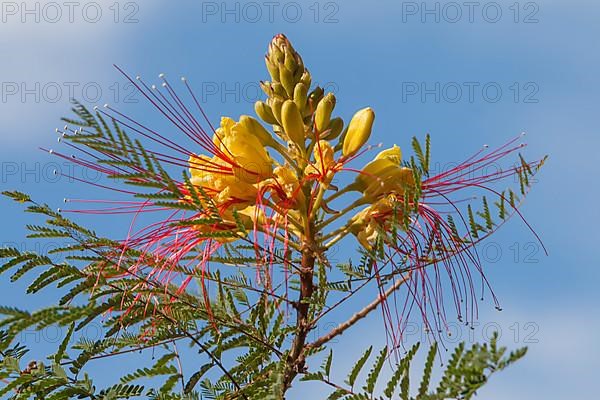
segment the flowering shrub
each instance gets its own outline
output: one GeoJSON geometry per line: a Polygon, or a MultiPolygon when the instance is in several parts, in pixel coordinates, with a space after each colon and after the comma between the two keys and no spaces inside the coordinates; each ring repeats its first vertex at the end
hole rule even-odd
{"type": "MultiPolygon", "coordinates": [[[[254,116],[222,117],[218,127],[213,126],[186,79],[182,79],[183,95],[161,73],[159,87],[123,73],[171,127],[167,130],[156,128],[109,105],[91,112],[78,102],[60,135],[61,149],[47,152],[103,174],[105,180],[87,183],[111,195],[104,200],[65,199],[65,208],[55,211],[19,191],[4,194],[28,205],[27,211],[47,216],[47,225],[29,227],[33,238],[62,238],[66,244],[45,256],[9,248],[0,250],[0,256],[8,260],[0,272],[16,269],[11,279],[18,280],[34,269],[44,269],[28,288],[32,294],[54,285],[65,292],[57,305],[34,312],[3,307],[0,375],[7,384],[0,392],[18,398],[125,398],[139,396],[161,399],[199,398],[201,392],[207,398],[280,398],[301,380],[318,380],[334,389],[330,398],[391,398],[399,389],[401,398],[409,399],[408,370],[417,345],[402,355],[404,328],[412,313],[420,317],[434,340],[440,340],[450,317],[471,324],[477,315],[476,281],[498,303],[484,275],[475,246],[518,212],[518,208],[543,160],[528,162],[519,154],[517,165],[489,169],[522,149],[521,135],[494,150],[483,148],[454,167],[435,174],[430,171],[431,137],[412,141],[413,156],[407,157],[397,144],[384,149],[372,144],[376,113],[370,107],[357,111],[347,123],[336,114],[336,96],[311,85],[312,76],[285,35],[276,35],[265,58],[271,81],[260,82],[268,100],[256,102],[254,116]],[[357,361],[344,385],[332,381],[332,341],[378,308],[384,321],[379,331],[389,345],[378,354],[362,389],[354,387],[358,376],[371,354],[372,347],[357,361]],[[122,377],[120,383],[99,391],[82,371],[94,359],[120,356],[149,348],[161,350],[157,363],[122,377]],[[30,327],[40,329],[53,325],[70,328],[47,367],[38,355],[25,370],[20,365],[28,350],[15,343],[19,333],[30,327]],[[77,213],[116,216],[125,238],[118,240],[105,238],[65,217],[77,213]],[[335,311],[344,318],[350,299],[363,299],[371,293],[375,297],[320,337],[315,334],[318,324],[335,311]],[[208,362],[190,372],[182,364],[183,355],[176,346],[179,341],[189,341],[208,362]],[[331,257],[337,246],[358,246],[361,261],[340,263],[331,257]],[[94,341],[76,338],[77,332],[100,320],[104,337],[94,341]],[[387,359],[393,367],[391,377],[378,395],[375,386],[387,359]],[[155,378],[145,388],[132,382],[163,375],[164,383],[155,378]],[[516,183],[516,191],[502,186],[516,183]],[[319,369],[313,362],[324,359],[319,369]]],[[[493,339],[489,345],[457,348],[437,389],[428,389],[437,346],[431,346],[417,399],[470,398],[492,372],[500,370],[524,355],[524,349],[506,356],[493,339]]]]}

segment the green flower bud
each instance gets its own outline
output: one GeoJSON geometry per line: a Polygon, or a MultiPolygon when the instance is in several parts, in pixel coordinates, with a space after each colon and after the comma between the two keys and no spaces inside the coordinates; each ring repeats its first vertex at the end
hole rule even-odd
{"type": "Polygon", "coordinates": [[[274,116],[280,125],[282,120],[281,116],[281,112],[283,103],[283,100],[276,98],[270,98],[269,100],[269,104],[272,110],[274,116]]]}
{"type": "Polygon", "coordinates": [[[258,116],[265,122],[269,124],[277,124],[277,121],[272,111],[270,106],[269,106],[265,103],[261,101],[257,101],[255,104],[255,111],[258,116]]]}
{"type": "Polygon", "coordinates": [[[265,63],[271,77],[272,81],[277,82],[279,81],[279,70],[276,64],[274,64],[270,61],[269,57],[265,56],[265,63]]]}
{"type": "Polygon", "coordinates": [[[307,71],[305,70],[301,76],[300,81],[301,82],[309,89],[311,85],[312,81],[311,75],[310,75],[309,71],[307,71]]]}
{"type": "Polygon", "coordinates": [[[264,127],[259,121],[250,116],[246,115],[242,115],[239,120],[239,125],[249,133],[254,136],[257,137],[263,146],[267,146],[274,147],[274,141],[273,137],[264,127]]]}
{"type": "Polygon", "coordinates": [[[301,82],[296,85],[296,86],[294,90],[294,101],[296,104],[301,113],[302,115],[305,109],[308,97],[308,88],[301,82]]]}
{"type": "Polygon", "coordinates": [[[318,104],[321,100],[322,99],[324,94],[324,90],[322,88],[317,86],[313,90],[309,95],[308,106],[311,113],[315,111],[318,104]]]}
{"type": "Polygon", "coordinates": [[[286,100],[283,104],[281,111],[282,126],[288,138],[302,148],[304,148],[305,132],[303,120],[299,110],[295,103],[290,100],[286,100]]]}
{"type": "Polygon", "coordinates": [[[260,81],[259,84],[261,88],[266,95],[270,97],[274,95],[274,92],[271,85],[271,82],[267,81],[260,81]]]}
{"type": "Polygon", "coordinates": [[[276,35],[273,39],[269,46],[269,50],[267,56],[274,65],[277,65],[284,60],[284,54],[281,47],[285,45],[285,40],[287,40],[284,35],[276,35]],[[284,41],[280,40],[281,38],[285,39],[284,41]]]}
{"type": "Polygon", "coordinates": [[[296,83],[293,76],[293,72],[286,68],[284,64],[280,64],[279,67],[280,79],[281,83],[285,89],[286,94],[289,98],[293,98],[293,94],[296,83]]]}
{"type": "Polygon", "coordinates": [[[349,123],[348,130],[343,142],[342,152],[343,156],[348,157],[356,154],[369,138],[372,130],[375,116],[374,111],[368,107],[357,112],[349,123]]]}
{"type": "Polygon", "coordinates": [[[322,132],[326,130],[329,126],[331,121],[331,115],[335,106],[336,102],[336,98],[332,93],[328,93],[318,104],[316,109],[315,116],[315,124],[318,132],[322,132]]]}
{"type": "Polygon", "coordinates": [[[271,41],[266,57],[266,64],[273,81],[281,83],[284,87],[286,92],[284,97],[289,99],[293,98],[295,85],[305,76],[305,68],[301,57],[295,50],[289,40],[282,34],[278,34],[271,41]]]}
{"type": "Polygon", "coordinates": [[[338,137],[341,133],[343,131],[344,125],[342,118],[337,117],[332,119],[329,125],[329,130],[324,132],[322,138],[328,140],[332,140],[338,137]]]}
{"type": "Polygon", "coordinates": [[[284,49],[285,58],[284,59],[284,64],[286,68],[294,74],[299,67],[298,63],[297,62],[297,58],[294,53],[293,55],[293,50],[289,46],[285,46],[284,49]]]}
{"type": "Polygon", "coordinates": [[[271,86],[273,91],[276,96],[279,96],[284,99],[287,98],[287,94],[285,89],[283,85],[280,83],[274,82],[276,83],[272,83],[271,86]]]}

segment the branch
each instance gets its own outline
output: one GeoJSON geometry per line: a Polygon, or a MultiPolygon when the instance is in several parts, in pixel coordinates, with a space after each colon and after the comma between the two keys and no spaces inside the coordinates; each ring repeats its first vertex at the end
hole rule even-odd
{"type": "Polygon", "coordinates": [[[375,300],[370,303],[361,310],[356,313],[346,321],[342,323],[325,335],[320,337],[314,342],[307,345],[307,348],[317,348],[328,342],[334,338],[344,333],[348,328],[352,327],[355,323],[364,318],[372,311],[374,310],[403,284],[407,281],[408,277],[403,278],[398,280],[391,286],[387,289],[383,295],[379,295],[375,300]]]}

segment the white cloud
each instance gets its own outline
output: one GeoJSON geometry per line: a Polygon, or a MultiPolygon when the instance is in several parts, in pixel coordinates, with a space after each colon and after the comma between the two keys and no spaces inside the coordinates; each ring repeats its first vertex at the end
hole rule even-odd
{"type": "Polygon", "coordinates": [[[117,82],[122,83],[111,65],[125,59],[133,39],[147,28],[143,23],[145,18],[149,19],[156,3],[146,3],[108,0],[82,1],[29,1],[4,1],[0,6],[0,41],[3,51],[3,59],[0,67],[0,117],[2,121],[1,134],[4,145],[29,145],[42,142],[58,123],[58,118],[68,111],[69,98],[74,97],[85,100],[105,100],[122,88],[110,87],[117,82]],[[104,95],[99,99],[98,88],[104,95]]]}

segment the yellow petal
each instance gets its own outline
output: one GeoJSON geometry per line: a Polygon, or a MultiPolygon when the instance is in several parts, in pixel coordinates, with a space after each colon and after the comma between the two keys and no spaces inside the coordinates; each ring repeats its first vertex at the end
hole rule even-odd
{"type": "Polygon", "coordinates": [[[399,165],[401,163],[402,159],[402,153],[400,147],[396,145],[395,144],[392,148],[386,149],[380,152],[375,158],[375,160],[384,159],[389,159],[399,165]]]}

